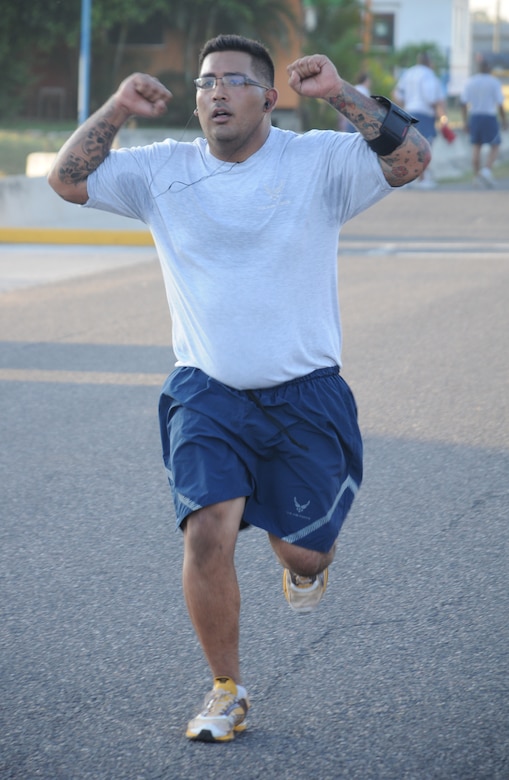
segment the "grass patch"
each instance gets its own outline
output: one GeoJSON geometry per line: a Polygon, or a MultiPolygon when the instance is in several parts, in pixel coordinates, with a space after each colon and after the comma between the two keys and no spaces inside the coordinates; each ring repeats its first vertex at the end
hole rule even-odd
{"type": "MultiPolygon", "coordinates": [[[[50,121],[34,123],[28,120],[17,120],[11,124],[5,121],[0,128],[0,177],[25,174],[27,156],[34,152],[57,152],[78,125],[74,122],[50,121]]],[[[494,165],[493,174],[496,179],[509,179],[509,158],[504,158],[494,165]]],[[[465,183],[471,181],[473,172],[467,171],[463,175],[453,178],[441,179],[440,183],[446,184],[453,183],[465,183]]],[[[454,117],[459,127],[458,117],[454,117]]]]}
{"type": "Polygon", "coordinates": [[[57,152],[77,125],[74,124],[55,123],[49,126],[22,125],[18,123],[16,127],[9,127],[6,122],[0,130],[0,177],[12,175],[24,175],[26,168],[26,159],[29,154],[35,152],[57,152]]]}

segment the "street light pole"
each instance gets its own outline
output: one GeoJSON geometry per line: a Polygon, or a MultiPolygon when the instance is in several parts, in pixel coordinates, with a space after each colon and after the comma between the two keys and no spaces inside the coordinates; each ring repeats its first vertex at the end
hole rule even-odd
{"type": "Polygon", "coordinates": [[[364,58],[368,57],[371,49],[372,41],[372,27],[373,23],[372,8],[372,4],[371,0],[367,0],[364,4],[363,27],[363,39],[362,46],[364,58]]]}
{"type": "Polygon", "coordinates": [[[493,34],[493,44],[492,48],[494,53],[500,53],[500,27],[501,23],[500,12],[500,0],[497,0],[496,5],[495,19],[494,23],[493,34]]]}
{"type": "Polygon", "coordinates": [[[81,24],[80,45],[79,68],[78,99],[78,123],[81,124],[86,120],[89,114],[90,78],[90,52],[91,30],[91,10],[92,0],[81,0],[81,24]]]}

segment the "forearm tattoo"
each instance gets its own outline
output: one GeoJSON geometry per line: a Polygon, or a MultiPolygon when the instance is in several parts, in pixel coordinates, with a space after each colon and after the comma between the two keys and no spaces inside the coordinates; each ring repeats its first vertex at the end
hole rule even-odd
{"type": "Polygon", "coordinates": [[[59,179],[66,184],[77,184],[85,180],[104,160],[110,151],[112,143],[118,129],[106,120],[101,118],[93,127],[83,128],[83,133],[78,132],[78,136],[59,169],[59,179]]]}
{"type": "MultiPolygon", "coordinates": [[[[367,140],[371,140],[379,135],[379,128],[384,119],[386,114],[386,110],[376,104],[374,110],[370,105],[369,116],[366,115],[366,111],[359,105],[342,97],[333,97],[328,99],[331,106],[344,115],[353,123],[367,140]]],[[[364,97],[361,94],[360,101],[364,97]]]]}

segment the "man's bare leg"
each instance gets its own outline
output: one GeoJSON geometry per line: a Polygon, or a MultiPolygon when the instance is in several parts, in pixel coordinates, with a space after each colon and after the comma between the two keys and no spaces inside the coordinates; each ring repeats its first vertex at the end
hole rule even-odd
{"type": "Polygon", "coordinates": [[[472,148],[472,161],[474,176],[476,176],[479,174],[481,167],[481,146],[476,144],[472,148]]]}
{"type": "Polygon", "coordinates": [[[245,504],[245,498],[239,498],[215,504],[192,513],[185,522],[184,535],[183,588],[190,618],[212,673],[213,677],[231,677],[236,683],[241,684],[239,656],[239,633],[240,595],[234,563],[235,548],[239,527],[245,504]]]}
{"type": "Polygon", "coordinates": [[[500,147],[497,145],[491,145],[489,149],[486,166],[490,170],[492,170],[494,164],[498,156],[500,147]]]}
{"type": "Polygon", "coordinates": [[[311,550],[286,542],[269,533],[269,540],[281,564],[286,568],[290,569],[294,573],[306,577],[313,577],[326,569],[332,562],[334,558],[336,547],[336,542],[327,553],[323,553],[311,550]]]}

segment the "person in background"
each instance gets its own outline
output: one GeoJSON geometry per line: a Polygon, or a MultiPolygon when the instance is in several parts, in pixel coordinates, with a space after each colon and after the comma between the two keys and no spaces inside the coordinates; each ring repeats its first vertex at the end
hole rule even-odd
{"type": "MultiPolygon", "coordinates": [[[[354,398],[340,371],[342,335],[338,295],[337,246],[342,224],[421,174],[431,158],[428,144],[415,127],[414,119],[383,96],[367,97],[343,80],[332,62],[322,54],[301,57],[288,66],[289,86],[302,98],[321,98],[349,119],[360,132],[311,131],[302,134],[273,127],[270,116],[278,100],[272,57],[262,43],[232,34],[209,39],[199,56],[195,111],[204,134],[193,142],[167,141],[129,149],[111,149],[115,136],[130,116],[160,117],[173,95],[162,83],[148,74],[135,73],[124,80],[111,98],[74,133],[59,152],[47,180],[64,200],[142,220],[151,230],[160,260],[171,314],[175,366],[162,389],[159,410],[163,454],[175,508],[177,527],[183,531],[183,588],[189,614],[212,675],[212,688],[198,714],[188,722],[186,736],[192,740],[227,742],[245,728],[249,701],[241,673],[239,653],[240,596],[234,554],[239,531],[249,523],[265,531],[283,570],[283,591],[291,609],[303,615],[316,607],[324,594],[338,534],[362,480],[362,443],[354,398]]],[[[251,587],[265,587],[256,577],[251,587]]]]}
{"type": "MultiPolygon", "coordinates": [[[[404,71],[397,83],[393,93],[393,99],[419,121],[419,131],[427,140],[431,146],[437,135],[437,121],[447,123],[445,97],[443,88],[439,79],[432,68],[430,56],[425,51],[418,55],[416,64],[404,71]]],[[[429,171],[425,171],[418,179],[414,186],[419,186],[423,188],[432,188],[436,186],[429,171]]]]}
{"type": "Polygon", "coordinates": [[[500,127],[507,129],[507,122],[503,104],[504,100],[501,83],[492,73],[491,65],[484,59],[480,59],[478,73],[471,76],[465,84],[461,97],[461,106],[465,130],[469,133],[472,146],[472,164],[475,181],[483,187],[494,188],[493,166],[498,156],[501,142],[500,127]],[[484,166],[482,164],[482,148],[486,145],[490,147],[484,166]]]}

